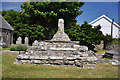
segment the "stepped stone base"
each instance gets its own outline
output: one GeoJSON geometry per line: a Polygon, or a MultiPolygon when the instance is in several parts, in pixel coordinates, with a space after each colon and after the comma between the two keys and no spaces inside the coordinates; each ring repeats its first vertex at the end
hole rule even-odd
{"type": "Polygon", "coordinates": [[[94,68],[96,66],[96,62],[94,62],[98,59],[94,57],[85,58],[87,57],[77,57],[79,58],[75,57],[77,58],[73,57],[65,57],[67,58],[63,57],[59,57],[51,56],[50,57],[44,56],[40,57],[36,56],[31,56],[31,57],[28,55],[19,55],[15,61],[15,64],[34,64],[49,65],[68,65],[75,66],[83,68],[94,68]]]}
{"type": "Polygon", "coordinates": [[[78,45],[78,41],[63,42],[59,41],[61,42],[55,41],[56,42],[48,41],[40,41],[42,42],[38,42],[38,44],[34,44],[33,46],[29,46],[27,50],[26,54],[22,54],[18,55],[15,61],[15,64],[32,64],[49,65],[66,65],[75,66],[83,68],[94,68],[98,59],[94,56],[94,52],[90,50],[87,50],[89,49],[85,46],[82,46],[78,45]]]}

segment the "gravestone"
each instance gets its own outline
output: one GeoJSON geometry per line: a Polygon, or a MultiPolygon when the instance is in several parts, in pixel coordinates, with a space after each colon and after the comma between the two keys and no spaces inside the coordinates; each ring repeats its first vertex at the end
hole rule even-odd
{"type": "Polygon", "coordinates": [[[104,47],[104,42],[102,40],[101,43],[99,45],[95,45],[95,49],[103,49],[104,47]]]}
{"type": "Polygon", "coordinates": [[[16,44],[22,44],[22,38],[20,37],[19,36],[16,42],[16,44]]]}
{"type": "Polygon", "coordinates": [[[32,45],[33,46],[37,46],[38,45],[38,41],[36,40],[35,40],[32,45]]]}
{"type": "Polygon", "coordinates": [[[28,45],[29,41],[27,36],[26,38],[25,36],[25,45],[29,46],[28,45]]]}

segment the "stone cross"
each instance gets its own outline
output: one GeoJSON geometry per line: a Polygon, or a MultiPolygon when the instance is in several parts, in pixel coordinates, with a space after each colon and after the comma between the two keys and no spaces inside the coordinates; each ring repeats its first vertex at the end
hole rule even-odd
{"type": "Polygon", "coordinates": [[[28,45],[28,37],[25,37],[25,44],[28,45]]]}
{"type": "Polygon", "coordinates": [[[64,20],[63,19],[59,19],[58,22],[58,30],[51,40],[52,41],[70,41],[69,37],[64,31],[64,20]]]}
{"type": "Polygon", "coordinates": [[[63,19],[59,19],[58,22],[58,31],[63,32],[64,32],[64,20],[63,19]]]}
{"type": "Polygon", "coordinates": [[[16,44],[21,44],[22,42],[22,38],[20,37],[19,36],[16,42],[16,44]]]}

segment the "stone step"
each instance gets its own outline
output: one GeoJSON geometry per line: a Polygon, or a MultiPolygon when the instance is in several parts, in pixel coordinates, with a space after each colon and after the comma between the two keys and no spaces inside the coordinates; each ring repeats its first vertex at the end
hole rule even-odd
{"type": "Polygon", "coordinates": [[[70,48],[55,48],[51,47],[50,50],[57,51],[76,51],[78,49],[70,48]]]}

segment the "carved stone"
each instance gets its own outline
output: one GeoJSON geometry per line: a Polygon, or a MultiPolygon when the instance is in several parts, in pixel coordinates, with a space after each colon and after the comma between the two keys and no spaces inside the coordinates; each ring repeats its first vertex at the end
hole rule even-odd
{"type": "Polygon", "coordinates": [[[63,19],[59,19],[58,24],[58,31],[57,32],[53,37],[51,41],[70,41],[69,37],[68,36],[64,31],[64,20],[63,19]]]}

